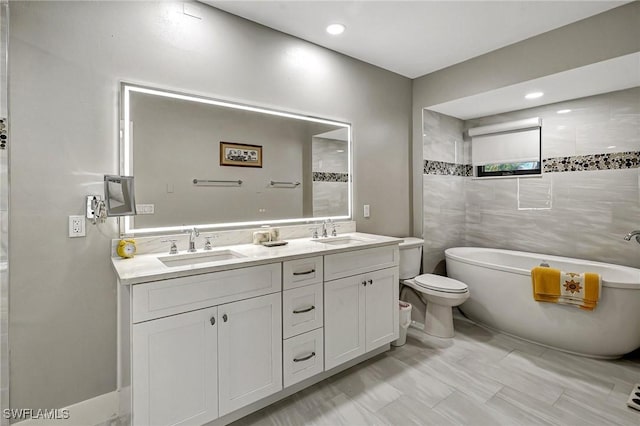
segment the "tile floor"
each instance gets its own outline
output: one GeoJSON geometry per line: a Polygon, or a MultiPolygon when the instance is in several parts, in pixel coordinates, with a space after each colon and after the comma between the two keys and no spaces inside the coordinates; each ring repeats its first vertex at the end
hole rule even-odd
{"type": "Polygon", "coordinates": [[[640,383],[640,353],[636,352],[620,360],[608,361],[590,359],[571,355],[549,349],[482,328],[457,315],[455,320],[456,336],[452,339],[440,339],[427,336],[417,329],[410,328],[406,345],[389,351],[236,422],[234,426],[265,425],[477,425],[595,425],[640,425],[640,412],[627,408],[626,401],[634,383],[640,383]]]}

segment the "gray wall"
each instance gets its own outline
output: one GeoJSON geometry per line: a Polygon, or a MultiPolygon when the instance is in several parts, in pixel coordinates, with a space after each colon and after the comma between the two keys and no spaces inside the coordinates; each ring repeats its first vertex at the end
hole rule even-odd
{"type": "Polygon", "coordinates": [[[422,221],[422,211],[421,166],[422,136],[421,131],[422,109],[444,102],[488,91],[605,60],[640,51],[640,2],[635,1],[600,14],[505,47],[413,80],[413,134],[412,167],[417,172],[413,174],[413,231],[418,237],[421,233],[422,221]]]}
{"type": "Polygon", "coordinates": [[[159,85],[352,122],[355,160],[355,220],[360,231],[399,236],[410,233],[409,150],[411,80],[202,5],[202,20],[183,15],[181,2],[11,2],[10,104],[13,144],[12,161],[10,282],[11,406],[22,408],[62,407],[116,389],[116,284],[109,260],[110,239],[117,236],[114,220],[98,227],[87,224],[87,238],[67,239],[67,215],[83,213],[84,195],[101,192],[102,174],[118,172],[118,81],[123,80],[159,85]],[[371,219],[362,219],[362,205],[371,204],[371,219]]]}
{"type": "MultiPolygon", "coordinates": [[[[8,394],[9,376],[8,372],[9,358],[8,335],[8,291],[9,287],[8,260],[9,247],[8,242],[9,194],[9,160],[10,140],[7,149],[0,151],[0,411],[9,407],[8,394]]],[[[8,21],[8,4],[4,1],[0,1],[0,117],[7,118],[7,90],[8,86],[7,75],[8,21]]],[[[5,425],[9,421],[0,419],[0,425],[5,425]]]]}
{"type": "MultiPolygon", "coordinates": [[[[557,158],[581,165],[599,159],[602,170],[547,172],[540,178],[473,179],[469,177],[424,174],[425,271],[443,271],[437,266],[444,258],[444,249],[459,245],[501,248],[555,255],[640,267],[640,245],[622,240],[623,236],[640,225],[640,88],[626,90],[466,121],[425,110],[425,160],[451,161],[433,157],[439,152],[453,152],[456,146],[448,142],[462,137],[463,129],[533,117],[542,117],[542,159],[557,158]],[[617,168],[616,157],[625,152],[633,152],[630,157],[635,159],[635,168],[617,168]],[[556,114],[561,109],[572,109],[569,114],[556,114]]],[[[461,163],[470,162],[466,153],[461,163]]]]}

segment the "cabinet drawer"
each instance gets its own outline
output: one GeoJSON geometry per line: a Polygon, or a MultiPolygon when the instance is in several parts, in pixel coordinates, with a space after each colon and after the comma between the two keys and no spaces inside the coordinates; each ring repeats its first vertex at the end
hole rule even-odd
{"type": "Polygon", "coordinates": [[[179,278],[141,284],[133,285],[133,293],[132,314],[134,323],[212,306],[239,300],[277,292],[281,290],[281,263],[271,264],[179,278]]]}
{"type": "Polygon", "coordinates": [[[283,343],[283,379],[285,388],[324,371],[323,354],[323,329],[322,328],[287,339],[283,343]]]}
{"type": "Polygon", "coordinates": [[[283,289],[286,290],[323,282],[323,259],[321,255],[316,257],[283,262],[283,289]]]}
{"type": "Polygon", "coordinates": [[[310,286],[289,290],[283,292],[283,337],[288,338],[323,326],[323,288],[321,283],[310,286]]]}
{"type": "Polygon", "coordinates": [[[324,279],[327,281],[360,274],[376,270],[397,266],[399,258],[399,246],[396,244],[387,246],[373,248],[328,255],[324,257],[324,279]]]}

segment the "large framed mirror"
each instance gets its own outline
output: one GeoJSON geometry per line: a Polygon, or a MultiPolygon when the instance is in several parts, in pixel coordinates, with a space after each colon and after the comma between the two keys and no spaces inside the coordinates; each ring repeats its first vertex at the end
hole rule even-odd
{"type": "Polygon", "coordinates": [[[121,147],[121,175],[135,176],[137,216],[122,218],[122,233],[127,234],[160,233],[191,228],[235,228],[300,223],[330,219],[349,220],[352,214],[352,172],[351,125],[347,123],[259,107],[196,95],[121,82],[121,117],[123,125],[121,147]]]}

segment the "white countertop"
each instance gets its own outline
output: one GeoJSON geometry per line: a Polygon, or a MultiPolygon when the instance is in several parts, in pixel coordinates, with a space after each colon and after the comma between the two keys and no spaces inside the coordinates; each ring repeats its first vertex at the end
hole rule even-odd
{"type": "MultiPolygon", "coordinates": [[[[331,244],[315,241],[309,238],[287,240],[288,245],[273,247],[267,247],[260,245],[248,244],[225,246],[216,246],[210,252],[199,249],[197,253],[211,253],[217,250],[231,250],[243,256],[238,258],[178,266],[167,266],[158,259],[169,256],[168,252],[138,255],[133,258],[127,259],[112,256],[112,263],[121,284],[129,285],[180,277],[221,271],[278,262],[317,255],[324,255],[362,249],[398,244],[404,240],[398,238],[390,237],[356,232],[356,233],[341,234],[337,237],[352,237],[359,240],[343,244],[331,244]]],[[[187,253],[181,250],[178,255],[187,253]]]]}

